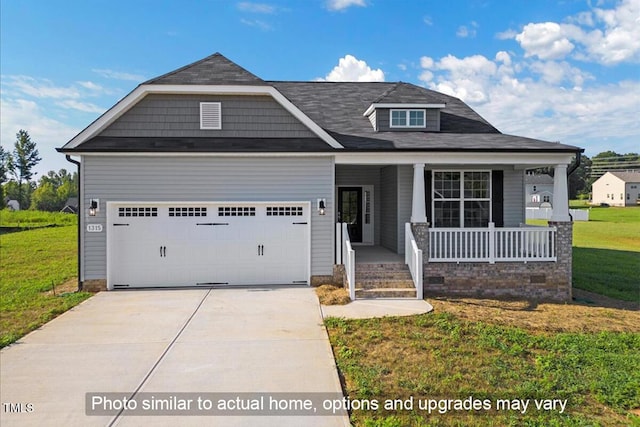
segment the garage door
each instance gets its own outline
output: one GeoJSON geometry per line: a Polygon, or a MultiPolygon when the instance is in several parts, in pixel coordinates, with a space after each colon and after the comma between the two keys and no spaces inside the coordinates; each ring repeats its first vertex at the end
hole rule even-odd
{"type": "Polygon", "coordinates": [[[310,203],[263,203],[146,203],[108,203],[107,266],[109,288],[238,285],[275,284],[308,284],[310,252],[310,203]]]}

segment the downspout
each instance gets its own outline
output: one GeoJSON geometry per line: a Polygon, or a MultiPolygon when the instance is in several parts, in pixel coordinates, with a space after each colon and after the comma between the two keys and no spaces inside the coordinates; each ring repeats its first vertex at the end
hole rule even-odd
{"type": "Polygon", "coordinates": [[[83,212],[81,208],[82,202],[82,191],[81,168],[81,163],[77,161],[72,159],[70,155],[66,154],[66,159],[77,166],[78,182],[78,209],[77,216],[78,214],[77,227],[77,260],[78,286],[78,291],[82,291],[81,272],[81,252],[80,254],[81,246],[81,234],[82,230],[81,223],[81,216],[83,212]]]}

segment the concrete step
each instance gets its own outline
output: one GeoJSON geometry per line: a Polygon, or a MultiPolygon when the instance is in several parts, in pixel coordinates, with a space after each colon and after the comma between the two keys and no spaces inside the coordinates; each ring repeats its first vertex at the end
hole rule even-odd
{"type": "Polygon", "coordinates": [[[396,288],[365,289],[360,289],[356,288],[356,299],[365,299],[388,298],[416,298],[416,289],[396,288]]]}
{"type": "Polygon", "coordinates": [[[391,288],[399,288],[406,289],[410,288],[415,289],[414,281],[411,278],[407,279],[360,279],[356,278],[356,288],[370,289],[391,288]]]}
{"type": "Polygon", "coordinates": [[[405,271],[391,271],[387,272],[383,271],[356,271],[355,278],[356,276],[356,281],[363,280],[412,280],[411,274],[409,270],[405,271]]]}
{"type": "Polygon", "coordinates": [[[356,271],[403,271],[408,269],[407,265],[403,263],[356,263],[356,271]]]}

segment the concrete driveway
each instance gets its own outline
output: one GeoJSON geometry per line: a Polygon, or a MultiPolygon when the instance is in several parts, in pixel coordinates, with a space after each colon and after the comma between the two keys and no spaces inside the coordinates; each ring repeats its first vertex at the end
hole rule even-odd
{"type": "Polygon", "coordinates": [[[0,411],[1,426],[25,425],[106,426],[160,425],[281,426],[349,426],[345,411],[338,411],[336,416],[329,416],[322,406],[342,395],[334,360],[315,294],[311,288],[271,287],[267,288],[124,291],[100,293],[20,340],[0,353],[2,407],[0,411]],[[243,405],[247,409],[238,413],[232,410],[243,405]],[[128,405],[125,411],[118,411],[124,402],[128,405]]]}

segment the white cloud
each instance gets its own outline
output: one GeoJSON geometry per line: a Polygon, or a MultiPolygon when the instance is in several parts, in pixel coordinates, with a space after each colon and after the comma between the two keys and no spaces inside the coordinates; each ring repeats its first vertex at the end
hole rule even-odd
{"type": "Polygon", "coordinates": [[[144,76],[137,74],[116,71],[109,69],[92,69],[92,72],[96,73],[104,78],[120,80],[141,82],[147,79],[144,76]]]}
{"type": "Polygon", "coordinates": [[[63,87],[54,85],[50,80],[44,79],[38,79],[33,77],[21,75],[9,75],[3,77],[2,83],[6,90],[13,92],[18,92],[22,94],[38,98],[79,98],[80,94],[77,88],[71,87],[63,87]]]}
{"type": "Polygon", "coordinates": [[[423,17],[423,23],[428,26],[432,26],[433,25],[433,21],[431,17],[427,15],[423,17]]]}
{"type": "Polygon", "coordinates": [[[581,12],[566,19],[566,23],[547,22],[526,24],[520,33],[514,35],[509,31],[497,34],[500,39],[515,38],[524,50],[526,57],[537,57],[544,60],[557,59],[562,59],[571,54],[574,58],[585,61],[593,61],[606,65],[613,65],[623,62],[640,62],[640,0],[622,0],[612,9],[595,8],[590,11],[581,12]]]}
{"type": "Polygon", "coordinates": [[[15,139],[15,134],[21,129],[27,130],[36,144],[43,161],[35,168],[41,175],[50,170],[57,170],[64,167],[70,170],[71,166],[63,156],[56,152],[54,149],[63,145],[81,130],[47,116],[41,107],[34,101],[19,99],[9,99],[3,98],[0,102],[0,120],[2,124],[0,131],[0,143],[7,149],[12,150],[15,139]]]}
{"type": "Polygon", "coordinates": [[[272,29],[271,25],[261,20],[255,19],[248,19],[242,18],[241,17],[240,22],[245,25],[257,28],[264,31],[268,31],[272,29]]]}
{"type": "Polygon", "coordinates": [[[380,69],[373,69],[367,65],[366,61],[360,60],[349,54],[339,60],[339,64],[330,71],[324,79],[320,79],[318,80],[333,81],[374,82],[380,82],[385,80],[384,72],[380,69]]]}
{"type": "Polygon", "coordinates": [[[237,8],[242,11],[251,13],[272,14],[276,12],[276,7],[272,5],[262,3],[244,2],[240,2],[237,4],[237,8]]]}
{"type": "Polygon", "coordinates": [[[521,47],[525,50],[525,57],[537,56],[541,59],[556,59],[563,58],[571,52],[574,48],[574,44],[569,41],[560,25],[554,22],[547,22],[543,23],[531,23],[526,25],[521,33],[514,37],[519,42],[521,47]]]}
{"type": "Polygon", "coordinates": [[[367,5],[365,0],[327,0],[326,4],[328,9],[334,11],[339,11],[344,10],[352,6],[366,7],[367,5]]]}
{"type": "Polygon", "coordinates": [[[456,36],[462,38],[473,38],[477,35],[477,31],[478,25],[475,21],[472,21],[470,26],[463,25],[459,27],[456,33],[456,36]]]}
{"type": "Polygon", "coordinates": [[[101,114],[106,110],[92,103],[81,102],[76,100],[70,99],[66,99],[68,100],[64,100],[56,102],[58,106],[69,109],[73,109],[89,113],[96,113],[101,114]]]}
{"type": "Polygon", "coordinates": [[[640,81],[625,81],[610,85],[596,84],[593,76],[564,61],[519,61],[507,52],[499,51],[493,61],[483,56],[477,55],[461,58],[450,55],[436,60],[426,57],[421,58],[422,73],[418,78],[432,89],[458,97],[474,108],[490,122],[506,133],[526,136],[576,145],[587,149],[587,154],[592,155],[610,148],[620,151],[633,151],[640,133],[640,123],[637,119],[637,113],[640,109],[640,97],[629,95],[640,92],[640,81]],[[620,147],[607,147],[607,139],[614,136],[620,147]]]}

